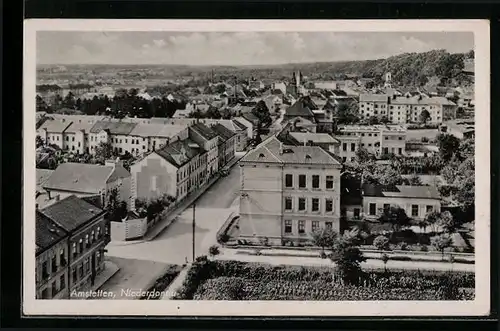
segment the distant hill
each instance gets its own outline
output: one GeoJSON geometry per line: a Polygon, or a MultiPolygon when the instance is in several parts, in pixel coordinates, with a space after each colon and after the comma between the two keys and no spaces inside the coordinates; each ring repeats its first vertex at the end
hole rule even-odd
{"type": "MultiPolygon", "coordinates": [[[[321,79],[325,80],[332,79],[344,79],[351,76],[373,78],[377,81],[382,81],[384,74],[389,71],[392,75],[392,80],[399,85],[425,85],[429,77],[436,77],[446,84],[452,84],[452,80],[458,84],[465,84],[470,83],[469,78],[462,73],[464,66],[464,60],[473,59],[474,52],[451,54],[444,50],[434,50],[429,52],[417,53],[407,53],[383,59],[360,61],[353,61],[310,63],[301,63],[277,65],[247,66],[199,66],[177,65],[65,65],[67,72],[87,70],[97,74],[113,72],[142,72],[149,76],[148,72],[156,77],[161,73],[166,77],[178,77],[205,78],[213,73],[216,80],[226,80],[235,78],[240,81],[244,81],[250,78],[261,80],[290,80],[293,71],[299,70],[310,80],[321,79]]],[[[39,66],[39,70],[43,71],[47,70],[49,66],[39,66]]]]}

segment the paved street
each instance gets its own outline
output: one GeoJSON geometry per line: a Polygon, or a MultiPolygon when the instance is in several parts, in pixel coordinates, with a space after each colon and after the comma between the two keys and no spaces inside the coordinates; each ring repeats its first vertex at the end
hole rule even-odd
{"type": "MultiPolygon", "coordinates": [[[[193,211],[191,207],[180,214],[176,220],[153,240],[122,245],[107,245],[108,256],[115,257],[153,261],[174,264],[184,264],[186,257],[190,262],[192,258],[192,225],[193,211]]],[[[239,188],[239,167],[236,165],[231,168],[228,176],[222,177],[200,197],[196,205],[195,247],[197,256],[206,254],[210,246],[216,243],[216,233],[229,216],[232,211],[237,211],[238,205],[233,203],[238,196],[239,188]]]]}

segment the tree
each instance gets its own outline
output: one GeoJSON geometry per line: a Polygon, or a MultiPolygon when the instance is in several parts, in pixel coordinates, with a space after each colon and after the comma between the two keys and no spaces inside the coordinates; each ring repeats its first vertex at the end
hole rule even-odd
{"type": "Polygon", "coordinates": [[[126,217],[128,212],[127,209],[127,205],[125,201],[119,201],[118,196],[118,189],[113,187],[110,191],[108,195],[108,200],[106,206],[107,216],[110,221],[121,222],[122,219],[126,217]]]}
{"type": "Polygon", "coordinates": [[[75,108],[75,101],[74,94],[70,91],[65,97],[62,102],[62,106],[66,108],[72,109],[75,108]]]}
{"type": "Polygon", "coordinates": [[[259,122],[263,125],[271,124],[272,120],[269,110],[267,106],[263,100],[260,100],[252,110],[252,112],[255,116],[259,118],[259,122]]]}
{"type": "Polygon", "coordinates": [[[369,125],[373,125],[380,124],[380,120],[375,116],[371,116],[370,118],[369,116],[368,123],[369,125]]]}
{"type": "Polygon", "coordinates": [[[452,214],[448,211],[445,211],[439,214],[438,225],[442,227],[447,233],[454,233],[460,225],[459,224],[454,218],[452,214]]]}
{"type": "Polygon", "coordinates": [[[410,225],[410,218],[406,214],[405,210],[398,206],[391,206],[388,208],[384,209],[382,215],[378,218],[379,222],[383,223],[387,223],[391,225],[392,229],[392,236],[396,232],[401,230],[402,228],[410,225]]]}
{"type": "Polygon", "coordinates": [[[361,273],[361,268],[360,264],[366,260],[359,248],[352,239],[351,235],[343,236],[338,238],[335,243],[332,249],[332,253],[329,258],[336,264],[336,270],[339,274],[346,282],[355,283],[361,273]]]}
{"type": "Polygon", "coordinates": [[[436,211],[432,211],[432,212],[427,213],[424,218],[420,223],[424,229],[424,232],[427,226],[431,226],[431,231],[435,233],[436,231],[437,233],[436,225],[437,227],[440,217],[440,213],[436,211]]]}
{"type": "Polygon", "coordinates": [[[38,135],[37,134],[35,141],[36,148],[38,148],[44,146],[45,143],[42,138],[38,135]]]}
{"type": "Polygon", "coordinates": [[[456,137],[450,134],[439,134],[437,138],[439,150],[441,156],[445,161],[449,161],[451,159],[458,149],[460,145],[460,140],[456,137]]]}
{"type": "Polygon", "coordinates": [[[215,257],[215,256],[220,254],[220,250],[218,245],[213,245],[209,247],[209,254],[212,258],[215,257]]]}
{"type": "Polygon", "coordinates": [[[426,124],[429,119],[431,118],[430,114],[428,110],[424,109],[425,110],[422,110],[419,116],[420,121],[422,124],[426,124]]]}
{"type": "Polygon", "coordinates": [[[442,235],[438,235],[431,238],[431,243],[437,250],[441,252],[442,256],[442,259],[444,259],[444,253],[445,249],[451,246],[452,242],[452,240],[449,234],[440,234],[442,235]]]}
{"type": "Polygon", "coordinates": [[[104,163],[106,159],[110,159],[113,155],[113,148],[111,144],[106,142],[100,142],[96,147],[95,151],[95,155],[96,161],[97,159],[99,163],[104,163]]]}
{"type": "Polygon", "coordinates": [[[377,249],[381,251],[388,250],[389,248],[389,240],[387,237],[383,235],[379,235],[374,239],[373,244],[377,249]]]}
{"type": "Polygon", "coordinates": [[[391,122],[387,116],[382,116],[381,120],[380,118],[380,123],[385,124],[386,124],[391,122]]]}
{"type": "Polygon", "coordinates": [[[421,179],[418,175],[415,174],[408,178],[408,184],[412,186],[422,186],[423,184],[422,180],[421,179]]]}
{"type": "Polygon", "coordinates": [[[355,157],[357,162],[362,163],[364,163],[374,159],[373,155],[369,153],[367,149],[362,147],[360,147],[355,153],[355,157]]]}
{"type": "Polygon", "coordinates": [[[315,245],[321,247],[321,253],[323,256],[325,247],[333,247],[337,238],[337,233],[331,228],[326,227],[322,228],[318,228],[314,230],[311,234],[315,245]]]}

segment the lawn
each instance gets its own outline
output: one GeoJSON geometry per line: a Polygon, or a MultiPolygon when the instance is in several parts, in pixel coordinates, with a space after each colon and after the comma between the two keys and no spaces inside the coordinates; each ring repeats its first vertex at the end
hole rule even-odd
{"type": "Polygon", "coordinates": [[[347,284],[329,268],[321,267],[279,266],[257,263],[248,263],[237,261],[213,261],[205,259],[199,259],[191,268],[181,289],[174,299],[183,300],[327,300],[331,301],[378,300],[474,300],[475,274],[459,272],[415,271],[396,271],[372,270],[360,274],[358,279],[355,283],[347,284]]]}

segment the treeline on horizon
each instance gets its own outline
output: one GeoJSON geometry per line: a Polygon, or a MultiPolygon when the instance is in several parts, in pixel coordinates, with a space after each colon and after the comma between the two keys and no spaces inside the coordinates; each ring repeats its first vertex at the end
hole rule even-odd
{"type": "Polygon", "coordinates": [[[223,66],[152,65],[76,65],[80,68],[85,67],[92,69],[101,68],[118,69],[150,68],[170,70],[167,78],[189,78],[194,80],[203,79],[211,80],[215,82],[230,81],[239,81],[251,79],[260,80],[291,80],[292,72],[298,70],[309,80],[341,80],[353,76],[374,79],[376,83],[381,82],[386,72],[391,72],[393,81],[399,85],[408,86],[422,86],[428,83],[430,78],[437,78],[440,85],[459,84],[470,84],[470,80],[462,71],[464,67],[464,60],[474,59],[474,50],[464,53],[450,53],[445,50],[433,50],[428,52],[416,53],[406,53],[389,57],[384,59],[357,61],[325,62],[309,63],[295,63],[279,65],[223,66]]]}

